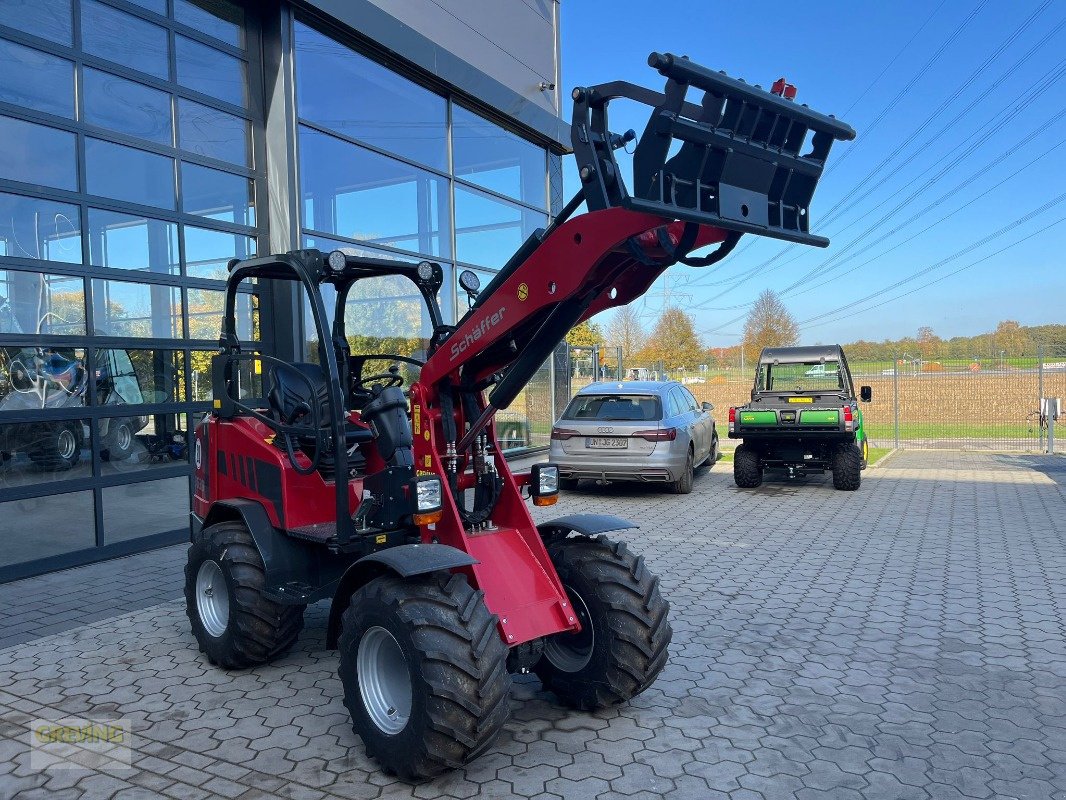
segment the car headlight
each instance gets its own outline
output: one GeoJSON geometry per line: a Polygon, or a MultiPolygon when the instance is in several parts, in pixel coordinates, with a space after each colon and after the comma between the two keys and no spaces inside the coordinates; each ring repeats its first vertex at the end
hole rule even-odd
{"type": "Polygon", "coordinates": [[[559,482],[558,466],[546,464],[536,464],[531,468],[530,483],[530,491],[534,504],[538,506],[545,506],[554,504],[558,500],[559,482]]]}
{"type": "Polygon", "coordinates": [[[418,525],[426,525],[438,522],[442,517],[443,493],[442,484],[438,476],[425,475],[417,478],[413,481],[411,494],[414,500],[414,509],[412,513],[412,521],[418,525]]]}

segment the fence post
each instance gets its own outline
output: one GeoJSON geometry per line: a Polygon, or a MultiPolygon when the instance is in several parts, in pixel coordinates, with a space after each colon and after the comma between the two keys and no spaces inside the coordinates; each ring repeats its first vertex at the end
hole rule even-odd
{"type": "Polygon", "coordinates": [[[1039,452],[1043,453],[1045,449],[1044,442],[1044,429],[1040,415],[1041,403],[1044,396],[1044,345],[1038,345],[1038,396],[1037,401],[1038,417],[1039,439],[1039,452]]]}
{"type": "Polygon", "coordinates": [[[899,400],[899,359],[897,355],[893,360],[894,390],[894,445],[896,449],[900,448],[899,400]]]}

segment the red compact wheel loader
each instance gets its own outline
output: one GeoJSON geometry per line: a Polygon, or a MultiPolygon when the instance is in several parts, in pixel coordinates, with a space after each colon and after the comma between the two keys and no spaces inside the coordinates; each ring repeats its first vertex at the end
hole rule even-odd
{"type": "Polygon", "coordinates": [[[704,268],[726,256],[744,232],[825,247],[829,241],[809,233],[809,205],[833,142],[855,137],[851,127],[782,97],[675,56],[652,54],[648,63],[667,79],[663,94],[622,82],[575,89],[572,140],[582,187],[546,229],[535,231],[481,293],[472,272],[459,279],[472,298],[469,309],[454,326],[444,323],[437,301],[444,271],[436,262],[406,263],[311,249],[230,263],[219,352],[212,360],[213,410],[197,427],[194,441],[195,487],[185,592],[193,633],[210,661],[224,668],[243,668],[269,661],[295,644],[307,605],[331,597],[326,643],[337,648],[345,703],[369,755],[402,779],[419,780],[462,765],[489,749],[508,717],[510,673],[533,671],[562,702],[583,710],[625,702],[650,686],[666,662],[671,630],[658,579],[640,557],[603,534],[638,526],[614,516],[578,513],[535,525],[526,504],[554,504],[559,484],[555,467],[537,464],[528,474],[512,474],[498,447],[493,415],[508,407],[574,324],[639,297],[674,262],[704,268]],[[296,282],[306,301],[317,343],[309,363],[284,362],[237,338],[235,312],[238,286],[249,280],[296,282]],[[422,359],[411,354],[354,352],[347,298],[359,296],[361,281],[384,277],[408,285],[433,328],[422,359]],[[630,194],[613,153],[636,136],[608,131],[607,106],[613,98],[627,98],[654,109],[634,152],[630,194]],[[263,398],[249,400],[248,374],[263,375],[263,398]],[[689,253],[717,242],[719,248],[703,258],[689,253]],[[365,375],[373,360],[392,366],[365,375]],[[685,99],[690,89],[702,93],[695,103],[685,99]]]}

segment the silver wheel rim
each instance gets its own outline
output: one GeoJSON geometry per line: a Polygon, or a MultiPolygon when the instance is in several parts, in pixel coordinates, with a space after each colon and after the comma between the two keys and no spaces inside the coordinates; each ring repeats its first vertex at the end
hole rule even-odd
{"type": "Polygon", "coordinates": [[[360,693],[366,712],[375,725],[386,734],[395,735],[404,729],[410,719],[413,693],[410,676],[405,656],[394,636],[383,627],[373,626],[365,632],[359,642],[357,658],[357,670],[360,693]]]}
{"type": "Polygon", "coordinates": [[[199,617],[206,632],[215,639],[223,635],[228,625],[229,611],[229,600],[228,591],[222,571],[218,563],[212,560],[207,560],[202,563],[198,571],[196,581],[196,594],[199,617]]]}
{"type": "Polygon", "coordinates": [[[116,438],[116,443],[120,451],[125,451],[131,448],[132,440],[132,434],[128,426],[124,424],[120,426],[116,438]]]}
{"type": "Polygon", "coordinates": [[[582,597],[568,587],[567,593],[571,606],[582,626],[582,632],[575,634],[562,633],[552,636],[547,639],[544,649],[544,655],[555,668],[566,673],[575,673],[587,666],[591,660],[595,645],[595,633],[588,608],[582,597]]]}
{"type": "Polygon", "coordinates": [[[77,444],[74,434],[69,429],[64,429],[59,433],[57,441],[57,451],[60,457],[65,460],[71,459],[76,454],[77,444]]]}

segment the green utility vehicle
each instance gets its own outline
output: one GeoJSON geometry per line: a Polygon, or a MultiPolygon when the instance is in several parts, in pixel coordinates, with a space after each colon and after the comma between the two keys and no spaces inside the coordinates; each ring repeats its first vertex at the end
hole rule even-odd
{"type": "MultiPolygon", "coordinates": [[[[790,479],[803,472],[832,470],[835,489],[854,491],[860,487],[862,470],[867,466],[869,447],[861,412],[844,352],[838,345],[809,347],[767,348],[761,352],[750,404],[729,409],[728,438],[744,440],[734,454],[734,481],[739,488],[754,488],[762,484],[765,469],[784,469],[790,479]]],[[[858,394],[862,402],[872,400],[872,387],[862,386],[858,394]]]]}

